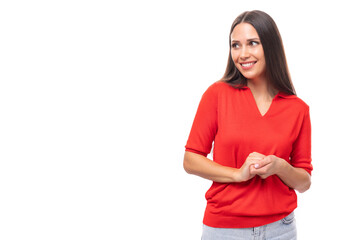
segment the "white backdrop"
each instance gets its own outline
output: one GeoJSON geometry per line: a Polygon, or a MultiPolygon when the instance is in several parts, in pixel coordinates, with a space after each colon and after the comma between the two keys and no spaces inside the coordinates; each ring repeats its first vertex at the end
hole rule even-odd
{"type": "Polygon", "coordinates": [[[275,20],[282,34],[290,70],[298,96],[310,105],[313,138],[312,151],[314,167],[311,190],[299,196],[299,206],[296,211],[299,239],[353,239],[357,231],[360,199],[358,192],[359,146],[359,69],[360,37],[358,33],[359,9],[352,1],[221,1],[134,1],[127,3],[116,1],[15,1],[0,2],[0,239],[200,239],[205,200],[204,195],[211,183],[198,177],[186,174],[182,167],[184,148],[199,101],[206,88],[224,74],[228,53],[228,35],[232,21],[243,11],[258,9],[269,13],[275,20]]]}

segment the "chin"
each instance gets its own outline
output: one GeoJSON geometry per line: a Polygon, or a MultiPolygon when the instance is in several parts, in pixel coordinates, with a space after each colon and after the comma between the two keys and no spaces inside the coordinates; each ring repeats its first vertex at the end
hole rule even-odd
{"type": "Polygon", "coordinates": [[[245,78],[250,80],[255,79],[260,75],[252,74],[243,74],[242,72],[242,74],[245,78]]]}
{"type": "Polygon", "coordinates": [[[265,73],[264,72],[262,73],[252,73],[246,72],[244,73],[240,72],[245,78],[250,80],[255,79],[257,79],[263,76],[264,76],[265,73]]]}

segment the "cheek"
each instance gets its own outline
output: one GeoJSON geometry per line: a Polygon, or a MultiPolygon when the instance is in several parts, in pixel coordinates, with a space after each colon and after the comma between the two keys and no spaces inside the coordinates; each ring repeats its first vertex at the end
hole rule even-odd
{"type": "Polygon", "coordinates": [[[254,49],[253,54],[258,60],[265,60],[264,53],[262,48],[256,48],[258,49],[254,49]]]}
{"type": "Polygon", "coordinates": [[[234,63],[236,63],[237,57],[236,52],[231,51],[231,57],[234,63]]]}

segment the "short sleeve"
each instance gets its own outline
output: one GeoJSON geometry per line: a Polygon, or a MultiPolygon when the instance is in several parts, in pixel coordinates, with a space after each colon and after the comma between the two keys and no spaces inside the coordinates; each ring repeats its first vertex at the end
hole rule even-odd
{"type": "Polygon", "coordinates": [[[217,130],[217,119],[218,91],[216,83],[214,83],[204,92],[202,96],[199,104],[197,110],[190,132],[187,142],[185,146],[185,150],[206,156],[210,153],[212,146],[217,130]]]}
{"type": "Polygon", "coordinates": [[[310,118],[309,107],[307,106],[299,133],[296,140],[295,140],[293,144],[293,148],[290,156],[291,158],[291,165],[297,168],[302,168],[308,172],[311,176],[312,169],[313,171],[311,152],[311,123],[310,118]]]}

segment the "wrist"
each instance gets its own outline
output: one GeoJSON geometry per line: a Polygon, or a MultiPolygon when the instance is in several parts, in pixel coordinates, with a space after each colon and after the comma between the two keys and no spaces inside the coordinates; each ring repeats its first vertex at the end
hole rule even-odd
{"type": "Polygon", "coordinates": [[[281,158],[278,158],[278,168],[277,175],[283,175],[284,172],[287,172],[290,165],[289,164],[287,161],[281,158]]]}
{"type": "Polygon", "coordinates": [[[232,172],[232,181],[235,182],[241,182],[243,181],[241,171],[240,169],[234,168],[232,172]]]}

